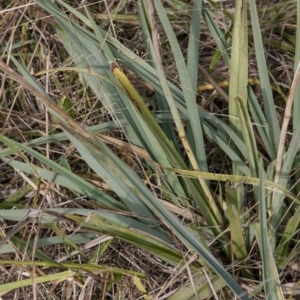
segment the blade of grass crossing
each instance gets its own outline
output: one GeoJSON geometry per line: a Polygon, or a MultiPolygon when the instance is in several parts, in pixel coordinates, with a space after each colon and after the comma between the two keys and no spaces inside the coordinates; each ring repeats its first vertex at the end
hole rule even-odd
{"type": "MultiPolygon", "coordinates": [[[[151,34],[149,29],[150,25],[149,16],[147,12],[147,8],[145,5],[146,1],[139,0],[139,12],[141,20],[142,31],[142,35],[147,59],[150,65],[154,67],[152,55],[149,45],[148,41],[152,39],[151,34]]],[[[176,134],[174,130],[173,122],[162,123],[161,126],[167,137],[171,140],[174,146],[178,153],[182,153],[181,152],[176,134]]],[[[164,96],[160,93],[159,93],[157,89],[154,89],[155,95],[156,104],[160,111],[168,111],[169,107],[167,102],[164,96]]]]}
{"type": "Polygon", "coordinates": [[[260,164],[260,190],[259,213],[259,223],[254,223],[253,226],[254,230],[262,256],[262,264],[264,284],[265,292],[265,296],[267,300],[281,300],[285,299],[280,288],[280,283],[276,265],[270,243],[270,238],[268,229],[267,216],[266,195],[264,185],[264,178],[263,163],[261,159],[260,164]]]}
{"type": "MultiPolygon", "coordinates": [[[[279,180],[279,184],[283,186],[287,186],[290,176],[292,170],[293,162],[299,150],[300,130],[300,121],[299,121],[291,141],[284,160],[281,172],[282,174],[279,180]]],[[[288,248],[291,241],[288,239],[297,232],[297,228],[300,220],[298,217],[300,213],[299,206],[290,219],[289,219],[278,247],[278,251],[283,255],[288,248]]],[[[273,222],[273,227],[276,228],[281,219],[281,213],[284,202],[283,204],[284,195],[277,193],[273,196],[272,207],[271,222],[273,222]]]]}
{"type": "Polygon", "coordinates": [[[103,53],[107,59],[108,62],[110,62],[114,60],[115,58],[112,53],[108,45],[107,44],[106,40],[102,33],[100,29],[95,22],[93,18],[86,7],[84,7],[89,20],[91,24],[91,27],[95,33],[102,51],[103,51],[103,53]]]}
{"type": "MultiPolygon", "coordinates": [[[[144,249],[156,255],[173,265],[177,264],[181,262],[182,258],[179,252],[174,249],[170,246],[157,239],[154,239],[153,236],[140,232],[129,227],[121,226],[119,224],[97,214],[91,214],[88,216],[80,216],[72,214],[57,214],[58,217],[75,223],[85,228],[87,228],[96,232],[100,232],[114,236],[144,249]]],[[[51,210],[47,212],[51,215],[51,210]]]]}
{"type": "MultiPolygon", "coordinates": [[[[204,144],[203,134],[201,125],[201,121],[199,117],[198,110],[196,103],[196,94],[193,89],[189,72],[188,72],[186,64],[175,34],[170,23],[160,0],[154,0],[155,7],[158,14],[163,27],[167,35],[172,50],[173,56],[175,60],[185,101],[187,107],[189,120],[191,124],[191,127],[193,134],[187,136],[193,137],[194,141],[195,142],[190,144],[196,146],[193,150],[197,163],[201,170],[207,170],[207,162],[204,144]]],[[[198,59],[193,63],[198,65],[198,59]]]]}
{"type": "Polygon", "coordinates": [[[243,225],[242,217],[239,210],[237,209],[238,205],[236,202],[235,191],[230,185],[228,181],[225,186],[226,190],[226,203],[228,211],[228,217],[230,224],[231,231],[231,236],[233,247],[232,251],[235,259],[239,261],[243,261],[247,256],[247,251],[245,246],[245,242],[243,234],[243,229],[242,225],[243,225]]]}
{"type": "MultiPolygon", "coordinates": [[[[246,1],[242,0],[237,0],[235,7],[234,25],[233,29],[232,48],[232,54],[230,66],[230,75],[229,98],[229,121],[232,131],[236,131],[239,136],[241,133],[241,125],[239,119],[239,105],[235,98],[238,97],[242,97],[244,106],[247,107],[247,92],[248,70],[248,44],[247,21],[246,1]]],[[[235,200],[234,201],[237,206],[236,209],[243,215],[244,187],[242,183],[232,192],[232,196],[235,200]]],[[[233,162],[233,175],[238,175],[242,174],[237,163],[233,162]]],[[[233,150],[238,150],[236,146],[233,150]]]]}
{"type": "Polygon", "coordinates": [[[200,29],[202,10],[202,0],[197,0],[199,1],[194,1],[194,5],[193,7],[191,23],[189,33],[189,40],[187,58],[187,67],[188,71],[193,93],[197,94],[198,71],[199,50],[200,34],[200,29]]]}
{"type": "Polygon", "coordinates": [[[272,142],[270,139],[270,132],[269,128],[268,123],[263,112],[261,108],[261,106],[256,97],[251,87],[249,85],[248,87],[249,109],[251,113],[253,119],[253,123],[254,123],[263,141],[265,149],[269,155],[269,156],[272,161],[276,159],[277,155],[277,151],[272,142]]]}
{"type": "MultiPolygon", "coordinates": [[[[298,0],[297,3],[297,18],[296,37],[296,47],[294,65],[294,71],[296,72],[298,65],[300,61],[300,3],[298,0]]],[[[293,105],[293,123],[294,131],[297,127],[297,125],[300,119],[300,85],[298,85],[293,105]]]]}
{"type": "MultiPolygon", "coordinates": [[[[152,157],[156,163],[157,162],[163,165],[165,164],[172,165],[184,165],[181,158],[178,154],[157,122],[140,96],[126,76],[122,71],[113,64],[111,66],[111,71],[119,82],[125,92],[132,103],[137,109],[135,112],[137,118],[141,118],[140,122],[145,127],[144,129],[145,133],[144,138],[148,140],[148,143],[144,144],[150,151],[151,149],[152,157]]],[[[166,173],[168,180],[179,195],[184,196],[185,194],[180,182],[176,175],[172,173],[168,172],[166,173]]]]}
{"type": "MultiPolygon", "coordinates": [[[[196,274],[193,278],[197,292],[199,297],[200,297],[201,294],[201,298],[198,298],[198,299],[208,299],[211,297],[215,296],[217,291],[225,287],[224,283],[218,276],[214,275],[210,275],[206,276],[202,274],[196,274]]],[[[197,298],[193,297],[195,294],[194,290],[191,285],[191,281],[187,281],[185,284],[181,285],[177,291],[168,298],[170,300],[179,300],[177,299],[186,300],[197,299],[197,298]]],[[[216,296],[215,298],[211,298],[213,299],[217,299],[216,296]]]]}
{"type": "Polygon", "coordinates": [[[230,123],[232,127],[232,130],[236,130],[240,133],[240,126],[238,118],[238,113],[239,109],[237,101],[234,100],[237,96],[241,95],[244,102],[245,107],[247,107],[247,91],[248,69],[248,45],[247,24],[247,20],[246,1],[241,0],[237,0],[236,2],[232,44],[232,60],[230,66],[230,75],[229,98],[229,107],[230,123]]]}
{"type": "Polygon", "coordinates": [[[245,145],[247,153],[247,158],[246,156],[251,172],[251,176],[254,177],[258,177],[259,171],[259,158],[257,149],[256,142],[252,126],[249,114],[247,110],[247,107],[244,106],[245,102],[242,98],[242,96],[238,96],[237,95],[236,100],[237,101],[239,106],[238,113],[242,132],[245,143],[245,145]]]}
{"type": "MultiPolygon", "coordinates": [[[[295,59],[294,68],[294,72],[296,72],[298,65],[300,61],[300,4],[298,0],[297,3],[297,15],[296,44],[295,59]]],[[[300,119],[300,85],[298,85],[296,89],[295,97],[293,105],[293,127],[295,131],[297,129],[297,125],[300,119]]],[[[299,165],[300,161],[300,154],[299,152],[295,158],[294,165],[299,165]]],[[[300,188],[298,184],[295,188],[297,192],[297,195],[300,191],[300,188]]],[[[295,175],[295,177],[299,179],[300,175],[298,171],[295,175]]]]}
{"type": "MultiPolygon", "coordinates": [[[[250,184],[254,186],[259,186],[259,178],[248,177],[248,176],[237,175],[219,174],[202,172],[186,170],[178,169],[173,169],[176,173],[195,178],[200,177],[204,179],[214,180],[219,181],[227,181],[234,182],[238,184],[244,183],[246,184],[250,184]]],[[[297,196],[296,196],[287,189],[278,184],[274,183],[274,181],[270,180],[272,181],[265,180],[265,187],[270,190],[279,193],[283,194],[284,197],[287,197],[293,201],[298,204],[300,204],[300,201],[297,196]]]]}
{"type": "Polygon", "coordinates": [[[291,218],[290,217],[284,229],[284,233],[276,250],[277,255],[276,256],[279,262],[280,261],[286,258],[288,254],[290,248],[291,241],[292,243],[295,238],[295,236],[298,232],[298,228],[300,220],[300,209],[299,205],[297,209],[291,218]]]}
{"type": "MultiPolygon", "coordinates": [[[[35,284],[60,281],[66,280],[70,280],[70,276],[72,279],[72,277],[77,275],[77,273],[70,270],[62,272],[37,277],[34,279],[35,283],[35,284]]],[[[1,284],[0,287],[0,292],[6,292],[23,287],[27,286],[31,286],[33,284],[33,280],[31,277],[30,279],[26,279],[12,282],[11,283],[1,284]]]]}
{"type": "Polygon", "coordinates": [[[268,71],[264,53],[264,49],[263,44],[261,33],[261,29],[259,25],[259,21],[256,8],[256,1],[249,1],[251,16],[251,21],[253,32],[253,36],[258,70],[261,84],[262,92],[264,103],[264,109],[267,119],[269,127],[269,133],[270,131],[269,139],[273,146],[275,150],[278,148],[279,138],[280,129],[274,103],[272,90],[271,89],[271,85],[269,81],[268,71]]]}
{"type": "Polygon", "coordinates": [[[202,15],[203,19],[208,27],[209,30],[215,41],[218,46],[219,50],[220,50],[225,61],[228,66],[230,66],[230,46],[227,41],[223,33],[214,21],[212,17],[212,14],[205,3],[203,3],[202,11],[202,15]]]}
{"type": "MultiPolygon", "coordinates": [[[[88,243],[92,240],[98,237],[97,236],[96,234],[89,233],[73,234],[73,233],[67,237],[69,238],[67,239],[71,240],[77,244],[83,244],[88,243]]],[[[59,244],[63,244],[64,242],[60,236],[55,236],[53,237],[43,238],[39,238],[36,245],[37,248],[41,248],[46,246],[59,244]]],[[[0,253],[4,254],[8,253],[12,253],[16,251],[15,250],[11,245],[7,244],[0,248],[0,253]]],[[[32,241],[29,241],[29,245],[32,245],[32,241]]],[[[28,245],[28,239],[25,244],[28,245]]],[[[1,210],[0,211],[0,215],[2,215],[1,210]]],[[[18,244],[17,247],[19,248],[18,244]]],[[[24,248],[25,250],[25,245],[24,248]]]]}

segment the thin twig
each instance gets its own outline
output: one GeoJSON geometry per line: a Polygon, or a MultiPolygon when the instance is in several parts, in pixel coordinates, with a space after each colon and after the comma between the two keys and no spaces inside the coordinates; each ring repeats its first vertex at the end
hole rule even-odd
{"type": "Polygon", "coordinates": [[[41,212],[41,210],[37,209],[30,209],[24,218],[19,221],[5,236],[1,241],[0,239],[0,248],[2,248],[10,239],[13,236],[19,231],[27,224],[33,221],[34,216],[41,212]]]}
{"type": "Polygon", "coordinates": [[[150,27],[151,31],[152,41],[153,45],[156,55],[158,61],[163,71],[162,61],[160,53],[160,50],[158,36],[158,27],[157,23],[155,19],[155,11],[154,7],[153,0],[146,0],[148,10],[150,27]]]}
{"type": "Polygon", "coordinates": [[[200,71],[208,80],[213,86],[216,89],[220,96],[222,96],[225,100],[226,102],[230,101],[228,99],[228,95],[226,93],[221,87],[212,77],[199,63],[198,66],[198,67],[200,71]]]}
{"type": "Polygon", "coordinates": [[[289,122],[291,118],[292,114],[291,115],[292,106],[296,91],[297,86],[300,80],[300,64],[299,62],[294,78],[287,101],[282,126],[279,143],[277,155],[277,160],[275,169],[275,173],[274,182],[278,183],[280,177],[280,173],[281,171],[285,145],[287,131],[289,122]]]}

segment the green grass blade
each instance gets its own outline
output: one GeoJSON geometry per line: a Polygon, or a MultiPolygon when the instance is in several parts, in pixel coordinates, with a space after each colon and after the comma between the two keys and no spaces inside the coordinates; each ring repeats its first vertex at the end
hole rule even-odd
{"type": "MultiPolygon", "coordinates": [[[[136,276],[140,278],[145,278],[144,274],[137,272],[132,271],[118,268],[109,267],[92,264],[80,264],[64,263],[63,265],[68,271],[61,272],[48,275],[38,276],[34,279],[34,283],[39,284],[39,283],[54,282],[66,280],[70,280],[70,277],[75,277],[80,274],[89,274],[86,272],[89,272],[96,275],[100,273],[107,273],[118,274],[128,276],[136,276]]],[[[33,284],[33,279],[31,278],[29,279],[19,280],[11,283],[1,284],[0,287],[0,292],[5,292],[22,287],[28,286],[33,284]]],[[[20,266],[32,266],[32,261],[16,261],[2,260],[0,264],[7,265],[11,265],[15,267],[20,266]]],[[[52,267],[56,265],[43,262],[35,262],[35,265],[39,267],[52,267]]]]}
{"type": "MultiPolygon", "coordinates": [[[[157,33],[150,32],[150,25],[149,14],[148,10],[146,6],[146,2],[139,0],[139,13],[141,21],[142,30],[142,34],[143,38],[147,61],[148,61],[148,64],[154,67],[152,53],[150,49],[148,41],[152,39],[152,35],[157,33]]],[[[182,153],[181,152],[179,145],[177,136],[174,130],[173,122],[166,123],[160,124],[165,134],[168,138],[173,144],[178,153],[182,153]]],[[[155,95],[156,105],[160,111],[168,111],[169,107],[167,102],[164,96],[160,93],[159,93],[157,89],[154,89],[155,95]]]]}
{"type": "MultiPolygon", "coordinates": [[[[290,142],[289,147],[285,155],[278,183],[279,184],[284,187],[288,187],[288,184],[295,160],[296,156],[299,151],[300,129],[300,123],[299,121],[296,129],[290,142]]],[[[278,228],[277,227],[281,220],[282,215],[284,195],[279,193],[275,193],[272,199],[272,203],[271,208],[272,212],[271,217],[271,223],[274,228],[278,228]]],[[[289,234],[293,234],[293,230],[292,232],[289,234]]],[[[293,221],[294,223],[294,218],[293,221]]]]}
{"type": "MultiPolygon", "coordinates": [[[[294,72],[296,72],[300,58],[300,4],[298,1],[297,3],[297,12],[296,41],[296,45],[294,65],[294,72]]],[[[298,84],[293,105],[293,125],[295,131],[298,123],[300,119],[300,87],[298,84]]]]}
{"type": "Polygon", "coordinates": [[[227,41],[223,33],[214,21],[212,15],[212,14],[208,9],[206,4],[203,4],[202,12],[203,14],[203,19],[208,27],[208,28],[216,43],[225,61],[228,66],[230,65],[230,54],[229,52],[230,46],[227,41]]]}
{"type": "MultiPolygon", "coordinates": [[[[199,299],[207,299],[216,295],[216,292],[221,289],[225,286],[224,282],[217,276],[213,275],[208,275],[206,276],[202,274],[198,274],[200,275],[195,275],[193,278],[195,284],[195,288],[197,292],[197,295],[202,297],[199,299]]],[[[181,286],[168,300],[179,300],[177,299],[186,300],[195,299],[195,292],[192,286],[190,281],[188,281],[188,282],[181,286]]]]}
{"type": "Polygon", "coordinates": [[[267,217],[267,213],[266,198],[264,186],[264,179],[263,164],[261,159],[260,168],[260,191],[259,214],[259,224],[257,223],[253,224],[254,229],[261,252],[262,258],[262,262],[263,274],[265,293],[266,299],[274,300],[277,299],[284,299],[284,298],[280,289],[280,284],[278,276],[276,264],[274,260],[274,256],[271,249],[270,238],[268,230],[267,217]]]}
{"type": "MultiPolygon", "coordinates": [[[[156,228],[152,228],[133,218],[129,216],[123,216],[124,211],[117,212],[111,211],[104,211],[94,210],[92,214],[100,215],[98,216],[102,218],[106,218],[108,222],[116,223],[121,228],[130,228],[133,230],[139,230],[145,234],[153,237],[153,239],[158,239],[166,244],[170,245],[173,242],[163,233],[159,232],[156,228]]],[[[48,223],[58,222],[61,220],[56,215],[63,214],[74,214],[83,216],[86,218],[91,214],[91,210],[78,208],[54,208],[46,211],[41,214],[41,217],[36,219],[36,222],[43,224],[48,223]],[[53,212],[53,214],[50,213],[53,212]]],[[[0,215],[4,220],[13,221],[19,221],[28,213],[29,209],[19,209],[15,210],[0,210],[0,215]]],[[[158,222],[156,219],[156,225],[158,222]]]]}
{"type": "MultiPolygon", "coordinates": [[[[204,143],[202,129],[199,117],[198,110],[196,103],[196,95],[193,90],[193,88],[187,67],[179,45],[175,34],[168,19],[163,6],[160,0],[154,0],[155,7],[167,36],[172,49],[173,56],[175,60],[185,101],[187,107],[189,120],[191,125],[192,134],[187,136],[193,138],[190,142],[191,146],[194,146],[193,151],[200,169],[204,171],[207,170],[206,155],[204,147],[204,143]]],[[[198,65],[198,60],[193,62],[198,65]]]]}
{"type": "MultiPolygon", "coordinates": [[[[76,244],[83,244],[87,243],[96,238],[97,238],[97,234],[87,233],[81,233],[79,234],[72,234],[67,237],[70,240],[76,244]]],[[[39,238],[36,244],[36,247],[39,248],[50,246],[58,244],[62,244],[64,243],[63,239],[59,236],[53,236],[55,237],[39,238]]],[[[8,253],[12,253],[16,250],[9,244],[7,244],[0,248],[0,253],[4,254],[8,253]]],[[[29,245],[32,245],[32,241],[29,241],[29,245]]]]}
{"type": "Polygon", "coordinates": [[[114,222],[110,220],[105,217],[98,214],[91,214],[86,217],[80,216],[73,214],[58,214],[59,217],[66,220],[72,221],[79,225],[92,231],[104,233],[110,235],[115,236],[125,241],[135,245],[146,250],[173,265],[179,264],[182,260],[181,254],[175,249],[168,244],[164,244],[161,240],[157,239],[150,235],[148,235],[140,230],[131,228],[128,226],[120,226],[119,222],[114,222]]]}
{"type": "MultiPolygon", "coordinates": [[[[238,175],[232,175],[215,173],[211,173],[194,171],[178,169],[173,169],[176,173],[181,174],[185,176],[196,178],[196,177],[200,177],[204,179],[210,180],[223,181],[228,181],[233,182],[239,184],[243,183],[245,184],[249,184],[254,186],[258,186],[260,185],[259,178],[255,178],[246,176],[238,175]]],[[[265,187],[270,190],[283,195],[283,197],[287,197],[293,201],[298,204],[300,204],[300,200],[292,193],[289,190],[282,186],[273,182],[274,181],[265,180],[265,187]]]]}
{"type": "Polygon", "coordinates": [[[247,107],[247,93],[248,71],[248,45],[247,22],[246,1],[239,0],[236,1],[235,14],[233,34],[232,43],[232,60],[230,66],[230,74],[229,97],[229,112],[230,118],[229,120],[233,130],[240,130],[238,111],[238,105],[235,98],[241,95],[243,99],[245,107],[247,107]]]}
{"type": "Polygon", "coordinates": [[[230,223],[231,233],[231,237],[233,245],[233,249],[232,249],[234,257],[239,261],[243,261],[247,256],[247,251],[245,246],[245,242],[243,234],[243,224],[242,217],[238,209],[238,205],[235,192],[233,188],[226,182],[226,203],[228,211],[228,218],[230,223]]]}
{"type": "MultiPolygon", "coordinates": [[[[52,172],[48,170],[37,167],[36,168],[37,171],[42,178],[50,182],[54,182],[71,190],[96,200],[102,205],[113,208],[126,209],[124,206],[107,194],[68,170],[48,159],[42,155],[28,147],[19,145],[21,149],[23,149],[41,161],[42,161],[56,172],[52,172]]],[[[9,163],[10,165],[30,174],[36,175],[31,166],[27,164],[12,160],[1,156],[1,159],[5,162],[9,163]]],[[[5,143],[5,138],[1,140],[5,143]]],[[[13,152],[10,148],[9,152],[13,152]]]]}
{"type": "Polygon", "coordinates": [[[259,25],[259,21],[256,8],[256,4],[253,0],[249,2],[250,7],[252,28],[253,28],[253,34],[257,63],[261,85],[264,103],[264,109],[268,123],[269,127],[269,138],[274,148],[277,149],[279,141],[279,136],[280,130],[274,103],[271,87],[269,80],[268,71],[265,58],[262,38],[261,33],[261,29],[259,25]]]}
{"type": "MultiPolygon", "coordinates": [[[[40,259],[40,260],[52,263],[58,266],[60,266],[61,265],[47,255],[41,250],[34,248],[32,244],[28,243],[28,241],[25,241],[15,236],[10,237],[10,241],[14,246],[16,248],[10,252],[15,252],[15,249],[17,249],[22,253],[23,251],[27,254],[25,255],[32,255],[36,258],[40,259]]],[[[2,246],[1,248],[1,253],[2,251],[2,246]]]]}
{"type": "Polygon", "coordinates": [[[202,10],[203,0],[195,1],[194,2],[192,13],[192,18],[190,23],[189,38],[188,50],[187,57],[187,66],[189,77],[191,82],[192,90],[195,95],[197,94],[198,72],[198,65],[199,55],[200,33],[200,29],[202,10]]]}
{"type": "MultiPolygon", "coordinates": [[[[294,73],[298,72],[297,71],[298,64],[300,60],[300,4],[298,1],[297,3],[297,20],[296,31],[295,50],[294,69],[294,73]]],[[[294,132],[297,128],[297,124],[299,124],[300,118],[300,88],[299,84],[296,88],[296,90],[295,95],[293,103],[293,112],[292,110],[293,116],[292,120],[293,124],[293,126],[294,132]]],[[[300,154],[296,154],[298,155],[295,157],[294,166],[295,166],[299,165],[300,161],[300,154]]],[[[295,188],[297,191],[298,194],[300,190],[300,188],[298,185],[295,188]]],[[[299,178],[299,173],[296,173],[295,176],[298,180],[299,178]]]]}
{"type": "Polygon", "coordinates": [[[245,146],[247,150],[247,156],[246,156],[251,172],[251,176],[253,177],[257,177],[259,173],[259,159],[256,142],[249,114],[247,110],[247,107],[245,107],[245,101],[238,96],[235,98],[239,105],[238,112],[241,129],[245,143],[245,146]]]}
{"type": "MultiPolygon", "coordinates": [[[[67,271],[41,276],[35,278],[34,281],[36,284],[43,283],[60,281],[64,280],[68,280],[71,276],[75,276],[76,274],[77,273],[70,270],[67,271]]],[[[23,287],[32,285],[33,283],[33,279],[29,278],[31,279],[25,279],[17,281],[10,283],[1,284],[0,287],[0,292],[5,292],[23,287]]],[[[29,263],[32,264],[32,262],[29,263]]]]}
{"type": "MultiPolygon", "coordinates": [[[[290,217],[284,229],[284,232],[280,240],[280,242],[276,250],[276,258],[280,261],[286,258],[291,247],[291,243],[292,243],[295,236],[298,232],[300,219],[300,207],[298,206],[292,217],[290,217]]],[[[280,264],[282,265],[282,261],[280,264]]]]}
{"type": "Polygon", "coordinates": [[[253,120],[253,122],[256,126],[257,130],[259,133],[263,141],[264,145],[263,145],[268,153],[271,160],[271,161],[275,160],[277,156],[277,152],[275,147],[270,139],[269,126],[267,121],[261,108],[261,105],[257,99],[251,87],[248,86],[249,107],[253,120]]]}
{"type": "MultiPolygon", "coordinates": [[[[244,106],[247,107],[247,100],[248,64],[248,44],[247,21],[246,1],[242,0],[237,0],[235,6],[235,11],[231,55],[229,89],[229,122],[231,129],[239,135],[241,134],[241,124],[239,118],[239,107],[235,97],[242,97],[244,106]]],[[[236,209],[241,214],[243,214],[244,188],[242,183],[232,192],[236,194],[231,196],[235,199],[236,209]]],[[[233,162],[232,166],[234,175],[240,175],[241,173],[240,169],[237,163],[233,162]]],[[[233,151],[238,151],[236,146],[233,151]]]]}

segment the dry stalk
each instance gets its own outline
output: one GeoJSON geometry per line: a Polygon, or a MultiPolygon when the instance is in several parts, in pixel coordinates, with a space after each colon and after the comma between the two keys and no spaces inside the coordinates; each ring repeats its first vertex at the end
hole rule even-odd
{"type": "Polygon", "coordinates": [[[275,173],[274,182],[278,183],[282,166],[285,144],[288,125],[292,115],[291,110],[292,112],[292,106],[296,91],[297,86],[300,80],[300,63],[299,63],[295,74],[287,101],[285,110],[284,115],[280,137],[277,155],[277,160],[275,169],[275,173]]]}

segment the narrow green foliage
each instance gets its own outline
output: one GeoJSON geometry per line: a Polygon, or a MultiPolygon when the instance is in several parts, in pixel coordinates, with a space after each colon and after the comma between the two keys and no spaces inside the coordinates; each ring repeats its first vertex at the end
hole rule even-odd
{"type": "Polygon", "coordinates": [[[245,242],[243,232],[242,223],[243,225],[242,218],[244,218],[240,215],[240,211],[238,205],[236,197],[235,199],[236,194],[235,191],[236,187],[231,187],[227,181],[226,186],[226,202],[228,213],[228,218],[230,223],[231,231],[232,247],[233,247],[232,251],[235,258],[241,261],[247,258],[247,251],[245,246],[245,242]]]}
{"type": "MultiPolygon", "coordinates": [[[[247,300],[252,297],[267,299],[284,299],[282,287],[291,276],[284,276],[300,251],[298,237],[300,214],[298,191],[300,137],[299,88],[294,80],[291,92],[284,91],[290,82],[277,77],[276,68],[269,67],[269,60],[290,60],[290,53],[274,55],[268,44],[283,50],[268,35],[268,28],[272,27],[274,36],[280,33],[283,40],[289,42],[287,50],[295,51],[294,70],[296,79],[299,62],[300,35],[298,28],[294,39],[293,27],[281,28],[274,24],[282,22],[283,11],[296,5],[291,1],[274,4],[274,11],[262,3],[258,8],[255,1],[235,0],[234,15],[221,2],[171,0],[99,2],[106,10],[102,16],[95,14],[95,4],[78,8],[63,1],[34,0],[39,9],[28,10],[42,20],[45,13],[51,17],[45,19],[60,39],[63,52],[58,68],[39,70],[33,77],[28,69],[33,67],[26,49],[36,46],[35,52],[45,54],[39,43],[30,40],[27,22],[20,25],[21,42],[11,42],[10,49],[1,48],[0,53],[9,58],[9,62],[0,61],[0,69],[5,74],[2,107],[6,110],[8,100],[16,98],[7,117],[0,115],[6,123],[22,103],[12,90],[16,82],[22,86],[22,97],[29,103],[33,96],[47,111],[46,134],[33,135],[35,128],[20,137],[0,134],[0,158],[12,179],[20,175],[31,185],[21,185],[19,178],[17,191],[1,202],[0,217],[9,222],[18,222],[11,230],[3,232],[3,238],[0,253],[11,253],[16,249],[32,257],[32,261],[0,261],[3,265],[56,267],[57,273],[0,285],[0,291],[6,291],[30,285],[70,279],[70,275],[84,281],[85,275],[93,277],[103,273],[109,275],[108,284],[104,284],[103,293],[115,293],[120,298],[127,298],[123,283],[129,278],[134,289],[145,299],[150,299],[149,287],[140,280],[152,275],[98,265],[114,245],[111,241],[118,240],[142,249],[161,261],[179,269],[177,280],[183,283],[173,294],[167,294],[170,299],[198,299],[218,298],[247,300]],[[204,91],[204,95],[198,95],[198,84],[207,81],[199,77],[198,68],[201,63],[210,63],[210,76],[215,76],[211,82],[230,81],[221,93],[224,98],[217,98],[215,91],[204,91]],[[58,262],[39,248],[59,244],[63,244],[70,260],[75,252],[90,264],[58,262]],[[24,227],[37,225],[54,235],[35,240],[25,241],[24,227]],[[129,22],[134,22],[137,36],[131,37],[140,55],[124,45],[131,29],[129,22]],[[81,245],[95,239],[96,235],[108,238],[95,246],[90,257],[81,245]],[[68,85],[79,84],[77,91],[63,97],[66,87],[60,76],[61,72],[71,77],[68,85]],[[49,87],[62,93],[57,104],[47,92],[49,87]],[[287,132],[288,121],[280,128],[281,120],[288,120],[293,115],[293,131],[287,132]],[[131,6],[138,10],[138,16],[125,16],[131,6]],[[32,202],[23,199],[32,189],[36,194],[32,202]],[[219,72],[219,66],[229,69],[229,79],[219,72]],[[65,232],[61,224],[71,224],[75,232],[65,232]],[[248,84],[249,70],[251,78],[257,76],[254,87],[248,84]],[[53,204],[49,199],[50,191],[60,201],[53,204]],[[81,124],[94,124],[96,120],[104,123],[89,127],[81,124]],[[98,133],[109,132],[109,140],[98,133]],[[98,119],[100,108],[106,117],[98,119]],[[152,98],[144,101],[150,90],[152,98]],[[46,75],[47,89],[43,88],[44,79],[46,75]],[[151,100],[154,110],[146,106],[151,100]],[[66,147],[73,152],[62,153],[66,147]],[[201,107],[207,101],[213,105],[201,107]],[[254,258],[258,264],[252,268],[254,258]],[[282,116],[285,105],[287,114],[282,116]],[[253,63],[257,63],[258,75],[253,63]],[[296,49],[289,48],[294,42],[296,49]],[[99,27],[97,18],[102,20],[99,27]]],[[[297,3],[297,24],[300,17],[300,7],[297,3]]]]}
{"type": "Polygon", "coordinates": [[[269,80],[268,71],[264,52],[263,43],[261,32],[259,25],[256,7],[255,3],[252,1],[249,2],[251,14],[251,21],[253,30],[253,34],[255,49],[257,60],[257,65],[259,73],[259,77],[261,82],[264,104],[264,110],[268,124],[265,130],[269,131],[268,135],[269,141],[273,148],[272,153],[269,153],[271,156],[274,150],[275,153],[278,146],[279,140],[279,134],[280,132],[278,120],[276,114],[272,92],[269,80]]]}
{"type": "Polygon", "coordinates": [[[259,172],[260,180],[260,190],[259,213],[259,223],[254,223],[253,226],[261,252],[263,267],[262,265],[265,293],[266,299],[271,300],[280,299],[284,299],[282,292],[279,286],[278,275],[276,267],[276,263],[273,255],[271,246],[267,220],[267,210],[265,193],[264,184],[264,176],[262,160],[261,159],[260,166],[260,174],[259,172]]]}
{"type": "MultiPolygon", "coordinates": [[[[236,1],[233,32],[230,69],[229,102],[229,123],[232,130],[240,134],[242,129],[242,125],[239,119],[239,104],[235,99],[239,96],[245,107],[247,104],[247,99],[248,63],[248,47],[247,18],[246,1],[242,0],[236,1]]],[[[230,193],[235,202],[235,210],[242,216],[244,212],[243,206],[244,196],[244,187],[242,183],[230,193]]],[[[233,162],[232,166],[234,175],[241,175],[241,171],[237,162],[233,162]]],[[[237,256],[241,257],[241,253],[237,256]]],[[[237,148],[235,148],[237,152],[237,148]]]]}
{"type": "Polygon", "coordinates": [[[248,162],[252,177],[257,177],[259,173],[259,158],[254,133],[251,122],[249,114],[246,106],[245,105],[245,101],[243,100],[243,96],[238,96],[235,98],[238,103],[238,114],[240,123],[240,127],[246,147],[247,155],[246,157],[248,162]]]}

